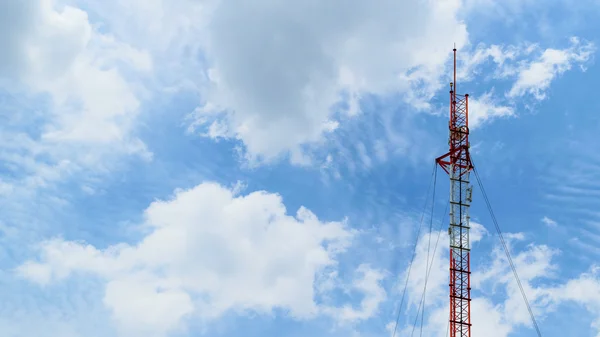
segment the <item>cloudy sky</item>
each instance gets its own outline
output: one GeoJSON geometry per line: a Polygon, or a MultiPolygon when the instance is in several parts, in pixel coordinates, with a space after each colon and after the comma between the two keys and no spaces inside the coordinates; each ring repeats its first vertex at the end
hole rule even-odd
{"type": "MultiPolygon", "coordinates": [[[[79,337],[252,336],[391,336],[415,242],[419,241],[395,336],[420,335],[422,317],[417,315],[427,267],[431,263],[421,336],[444,336],[447,328],[447,227],[444,212],[449,195],[445,172],[438,171],[434,202],[430,203],[433,159],[447,151],[447,106],[453,43],[459,50],[458,92],[470,94],[472,153],[544,336],[600,337],[600,157],[598,89],[600,85],[598,1],[532,0],[316,0],[294,1],[254,0],[0,0],[0,330],[3,336],[79,337]]],[[[536,335],[478,188],[474,189],[472,212],[473,336],[499,337],[536,335]]]]}

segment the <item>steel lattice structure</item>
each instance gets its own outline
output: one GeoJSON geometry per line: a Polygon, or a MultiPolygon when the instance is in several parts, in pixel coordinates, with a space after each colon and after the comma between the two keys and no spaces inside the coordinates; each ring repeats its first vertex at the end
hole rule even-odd
{"type": "Polygon", "coordinates": [[[456,93],[456,49],[453,49],[454,55],[454,80],[450,86],[449,152],[435,160],[450,175],[450,221],[449,226],[450,248],[450,276],[449,280],[450,294],[450,337],[471,337],[470,303],[471,301],[470,272],[469,207],[471,202],[472,188],[469,182],[469,174],[473,167],[469,153],[468,102],[468,94],[460,95],[456,93]]]}

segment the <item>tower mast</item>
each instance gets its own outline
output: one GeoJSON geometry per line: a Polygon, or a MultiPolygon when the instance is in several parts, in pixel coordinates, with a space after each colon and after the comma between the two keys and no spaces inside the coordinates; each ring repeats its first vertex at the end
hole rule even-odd
{"type": "Polygon", "coordinates": [[[454,68],[453,81],[450,86],[449,152],[435,160],[450,176],[450,222],[449,226],[450,248],[449,284],[450,296],[450,313],[449,317],[450,331],[450,337],[471,337],[471,329],[470,306],[471,299],[470,272],[469,207],[471,202],[472,190],[469,181],[469,174],[473,167],[470,157],[469,150],[468,105],[468,94],[462,95],[456,93],[456,48],[453,48],[454,68]]]}

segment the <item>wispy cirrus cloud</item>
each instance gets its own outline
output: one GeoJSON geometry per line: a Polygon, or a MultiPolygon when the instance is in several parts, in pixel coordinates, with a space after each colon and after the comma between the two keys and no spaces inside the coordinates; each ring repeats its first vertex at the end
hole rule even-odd
{"type": "Polygon", "coordinates": [[[589,61],[595,50],[595,46],[589,42],[581,42],[579,38],[570,38],[571,46],[563,50],[551,49],[547,49],[535,60],[521,65],[517,71],[518,75],[517,79],[508,94],[509,97],[522,96],[526,94],[530,94],[538,100],[542,100],[546,98],[545,92],[548,88],[553,79],[562,74],[573,66],[578,64],[583,70],[585,64],[589,61]]]}

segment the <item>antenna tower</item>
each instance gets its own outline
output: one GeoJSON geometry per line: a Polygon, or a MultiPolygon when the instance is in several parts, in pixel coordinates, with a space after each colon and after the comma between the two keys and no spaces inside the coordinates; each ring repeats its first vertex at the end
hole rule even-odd
{"type": "Polygon", "coordinates": [[[453,48],[454,68],[453,81],[450,85],[449,152],[435,160],[450,177],[450,221],[448,230],[450,239],[449,293],[450,301],[449,321],[450,337],[471,337],[471,329],[470,304],[471,300],[470,269],[469,210],[472,194],[472,187],[469,182],[469,174],[473,167],[469,152],[468,103],[468,94],[461,95],[456,93],[456,48],[453,48]]]}

